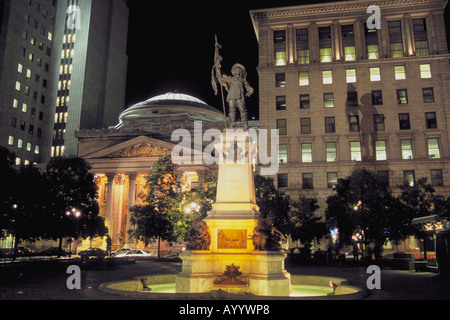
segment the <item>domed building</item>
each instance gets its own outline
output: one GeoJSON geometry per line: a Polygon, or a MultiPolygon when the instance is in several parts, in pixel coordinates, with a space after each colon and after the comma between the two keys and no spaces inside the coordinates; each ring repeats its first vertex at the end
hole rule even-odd
{"type": "MultiPolygon", "coordinates": [[[[78,156],[87,160],[92,167],[99,189],[99,198],[100,214],[105,217],[106,224],[109,229],[113,250],[134,244],[128,239],[127,230],[131,229],[128,208],[134,205],[141,204],[141,200],[138,195],[143,191],[145,184],[145,177],[150,170],[154,162],[164,155],[170,154],[172,150],[179,142],[171,141],[172,133],[177,129],[185,129],[194,134],[194,122],[201,121],[203,132],[213,128],[221,130],[225,129],[225,118],[222,112],[193,96],[175,92],[156,96],[132,106],[120,114],[118,126],[107,129],[86,130],[75,132],[79,142],[78,156]]],[[[182,181],[184,188],[191,188],[203,177],[209,172],[217,170],[216,166],[203,164],[180,165],[177,175],[182,181]]],[[[91,245],[106,248],[106,244],[102,238],[91,245]]]]}

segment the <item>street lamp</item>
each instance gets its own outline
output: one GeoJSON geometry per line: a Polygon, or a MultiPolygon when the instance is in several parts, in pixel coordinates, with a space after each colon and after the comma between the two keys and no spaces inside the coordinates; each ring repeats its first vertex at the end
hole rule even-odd
{"type": "MultiPolygon", "coordinates": [[[[66,212],[66,216],[69,217],[75,217],[76,221],[77,229],[78,232],[78,219],[81,217],[82,213],[78,210],[76,208],[72,208],[71,210],[66,212]]],[[[73,240],[71,239],[70,238],[69,245],[69,259],[71,256],[71,245],[73,240]]]]}

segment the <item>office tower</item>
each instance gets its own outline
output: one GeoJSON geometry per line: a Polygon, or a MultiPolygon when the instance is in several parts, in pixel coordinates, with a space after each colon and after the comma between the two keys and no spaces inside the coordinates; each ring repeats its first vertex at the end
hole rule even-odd
{"type": "Polygon", "coordinates": [[[75,135],[75,131],[84,129],[107,128],[116,124],[118,116],[124,109],[127,66],[128,59],[126,54],[129,12],[125,0],[59,0],[56,21],[55,44],[55,58],[57,62],[52,66],[54,88],[52,98],[54,105],[54,120],[50,157],[77,155],[78,141],[75,135]]]}
{"type": "Polygon", "coordinates": [[[259,45],[260,109],[260,129],[280,129],[279,157],[280,167],[276,180],[277,185],[295,199],[301,193],[310,198],[318,198],[322,213],[326,207],[326,200],[339,178],[345,178],[357,167],[377,172],[380,183],[390,186],[397,195],[403,182],[411,184],[424,176],[436,189],[436,193],[450,196],[449,134],[450,94],[448,87],[450,79],[449,55],[445,32],[444,11],[447,1],[435,0],[408,0],[376,1],[376,7],[369,8],[374,1],[357,0],[351,1],[303,5],[288,7],[252,10],[251,15],[259,45]]]}
{"type": "Polygon", "coordinates": [[[41,162],[43,153],[50,149],[50,142],[51,132],[48,128],[48,123],[52,122],[53,117],[52,113],[51,89],[52,75],[51,71],[52,59],[55,54],[53,50],[57,4],[57,0],[6,0],[0,2],[0,13],[1,19],[0,28],[0,146],[8,148],[16,154],[16,164],[20,165],[41,162]]]}

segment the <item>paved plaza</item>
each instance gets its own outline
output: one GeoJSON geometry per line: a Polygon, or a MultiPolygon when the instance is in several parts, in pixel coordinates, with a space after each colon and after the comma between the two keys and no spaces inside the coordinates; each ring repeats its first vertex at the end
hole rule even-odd
{"type": "MultiPolygon", "coordinates": [[[[70,275],[66,273],[66,265],[43,270],[39,268],[35,270],[28,268],[16,269],[16,271],[0,272],[0,300],[124,300],[126,297],[108,295],[97,290],[98,286],[103,283],[113,281],[128,280],[141,275],[162,274],[175,274],[181,272],[181,263],[175,262],[138,261],[131,264],[123,264],[112,267],[98,266],[82,267],[82,290],[69,290],[65,284],[70,275]]],[[[386,268],[381,270],[381,290],[368,290],[368,296],[363,300],[450,300],[450,279],[436,274],[427,272],[401,271],[386,268]]],[[[369,275],[364,267],[319,267],[287,266],[287,270],[292,274],[341,277],[352,281],[353,284],[362,288],[367,288],[366,283],[369,275]]]]}

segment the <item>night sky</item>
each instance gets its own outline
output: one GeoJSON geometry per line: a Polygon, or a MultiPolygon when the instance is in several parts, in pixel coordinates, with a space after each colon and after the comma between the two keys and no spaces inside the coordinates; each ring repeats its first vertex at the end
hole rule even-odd
{"type": "Polygon", "coordinates": [[[175,91],[192,95],[200,99],[222,111],[222,100],[220,94],[216,97],[211,87],[211,71],[214,61],[214,35],[217,34],[219,42],[223,47],[221,51],[224,60],[222,72],[230,75],[232,64],[241,63],[247,68],[249,82],[255,89],[255,94],[247,100],[247,108],[250,115],[258,118],[258,45],[248,10],[254,9],[324,2],[331,1],[308,0],[286,1],[253,0],[205,1],[168,1],[128,0],[130,15],[128,42],[128,53],[129,59],[127,87],[126,107],[160,94],[175,91]]]}

